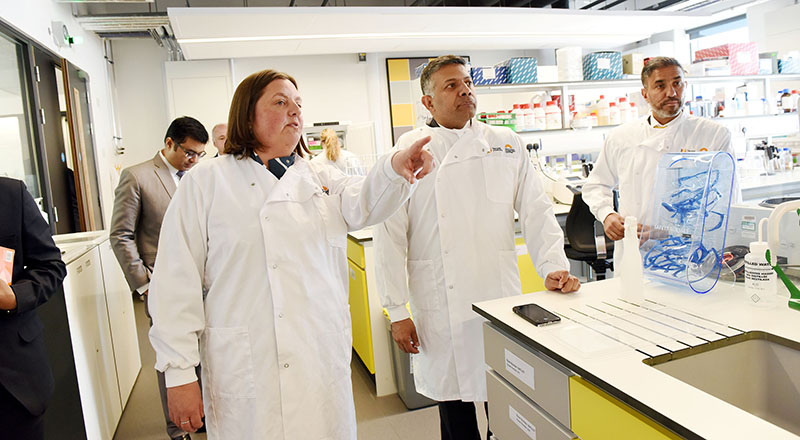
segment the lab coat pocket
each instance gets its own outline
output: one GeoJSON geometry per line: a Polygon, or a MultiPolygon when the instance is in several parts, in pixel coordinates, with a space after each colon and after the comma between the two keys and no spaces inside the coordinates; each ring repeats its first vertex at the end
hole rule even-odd
{"type": "Polygon", "coordinates": [[[511,156],[507,157],[502,155],[496,154],[483,158],[484,180],[486,189],[486,193],[488,200],[498,203],[514,203],[515,187],[516,166],[518,162],[515,157],[511,156]]]}
{"type": "Polygon", "coordinates": [[[439,308],[439,300],[438,287],[436,283],[436,279],[433,262],[432,260],[408,260],[407,265],[409,277],[409,285],[411,301],[415,308],[421,310],[435,310],[439,308]]]}
{"type": "Polygon", "coordinates": [[[337,194],[321,195],[315,197],[315,203],[319,211],[321,217],[324,223],[326,238],[330,246],[342,248],[346,247],[347,237],[347,226],[344,220],[341,209],[341,195],[337,194]]]}
{"type": "Polygon", "coordinates": [[[205,335],[204,366],[209,382],[212,395],[224,398],[256,398],[251,347],[248,329],[241,327],[232,327],[230,328],[206,328],[205,335]]]}
{"type": "Polygon", "coordinates": [[[501,282],[502,296],[505,297],[522,294],[521,285],[516,249],[509,251],[499,251],[499,256],[498,261],[500,278],[501,282]]]}

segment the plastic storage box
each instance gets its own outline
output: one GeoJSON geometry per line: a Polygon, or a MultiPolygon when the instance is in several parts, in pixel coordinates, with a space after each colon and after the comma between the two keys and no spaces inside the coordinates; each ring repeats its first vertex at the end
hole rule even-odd
{"type": "Polygon", "coordinates": [[[499,65],[488,67],[473,67],[471,70],[471,77],[474,85],[490,85],[505,84],[508,79],[508,67],[499,65]]]}
{"type": "Polygon", "coordinates": [[[646,219],[643,226],[641,250],[645,276],[661,281],[688,287],[698,293],[706,293],[714,287],[720,275],[731,199],[733,190],[735,162],[732,156],[726,152],[706,152],[702,153],[667,153],[659,161],[655,178],[653,205],[650,219],[646,219]]]}
{"type": "Polygon", "coordinates": [[[410,354],[403,352],[397,345],[392,338],[391,333],[391,324],[387,317],[387,328],[389,332],[389,341],[391,349],[393,365],[398,394],[406,407],[410,410],[431,406],[437,404],[437,402],[416,392],[415,383],[411,367],[411,363],[410,354]]]}
{"type": "Polygon", "coordinates": [[[515,57],[498,64],[498,66],[503,66],[507,67],[508,75],[507,83],[514,84],[525,84],[536,83],[538,80],[538,65],[537,58],[533,57],[515,57]]]}
{"type": "Polygon", "coordinates": [[[732,75],[753,75],[758,74],[759,62],[759,57],[756,43],[752,42],[750,43],[734,43],[722,45],[711,48],[699,50],[695,52],[695,60],[699,61],[711,59],[727,58],[729,63],[732,75]]]}
{"type": "Polygon", "coordinates": [[[800,73],[800,52],[794,51],[788,53],[780,58],[778,61],[778,69],[779,73],[784,74],[795,74],[800,73]]]}
{"type": "Polygon", "coordinates": [[[622,57],[621,52],[605,51],[603,52],[595,52],[588,54],[583,57],[583,74],[584,80],[604,80],[621,79],[623,76],[622,57]]]}

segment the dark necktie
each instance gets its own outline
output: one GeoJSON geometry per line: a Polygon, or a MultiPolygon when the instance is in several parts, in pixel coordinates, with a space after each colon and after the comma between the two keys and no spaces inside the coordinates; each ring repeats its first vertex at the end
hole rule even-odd
{"type": "Polygon", "coordinates": [[[179,179],[180,180],[185,173],[186,172],[182,170],[178,170],[176,173],[179,179]]]}

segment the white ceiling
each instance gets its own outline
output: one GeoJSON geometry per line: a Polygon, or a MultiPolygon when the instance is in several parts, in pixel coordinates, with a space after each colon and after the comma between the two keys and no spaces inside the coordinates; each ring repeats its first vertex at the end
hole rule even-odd
{"type": "Polygon", "coordinates": [[[523,8],[416,8],[408,7],[286,8],[280,7],[258,8],[193,8],[168,8],[171,26],[187,60],[296,55],[309,55],[366,52],[405,52],[427,50],[472,50],[543,49],[575,45],[595,49],[611,48],[648,38],[653,34],[680,27],[688,28],[707,20],[709,16],[687,13],[590,11],[523,8]]]}

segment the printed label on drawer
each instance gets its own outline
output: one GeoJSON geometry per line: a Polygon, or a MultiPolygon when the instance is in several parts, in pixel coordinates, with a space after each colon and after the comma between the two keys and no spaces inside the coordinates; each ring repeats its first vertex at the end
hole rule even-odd
{"type": "Polygon", "coordinates": [[[515,244],[516,255],[518,256],[527,255],[528,253],[528,249],[526,244],[517,244],[516,246],[515,244]]]}
{"type": "Polygon", "coordinates": [[[507,349],[505,349],[505,369],[511,373],[531,388],[535,390],[534,381],[534,368],[513,353],[507,349]]]}
{"type": "Polygon", "coordinates": [[[513,407],[509,405],[509,416],[510,420],[516,424],[531,440],[536,440],[536,427],[514,409],[513,407]]]}
{"type": "Polygon", "coordinates": [[[483,78],[487,80],[495,79],[496,78],[495,69],[493,68],[483,68],[482,71],[483,78]]]}
{"type": "Polygon", "coordinates": [[[610,69],[611,67],[611,60],[608,58],[597,58],[597,68],[600,69],[610,69]]]}

